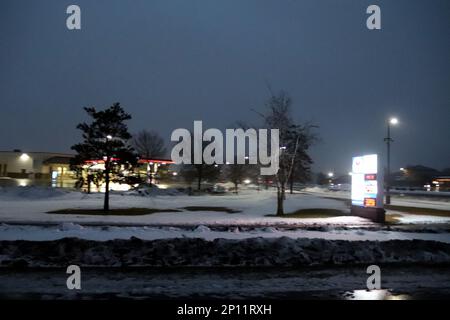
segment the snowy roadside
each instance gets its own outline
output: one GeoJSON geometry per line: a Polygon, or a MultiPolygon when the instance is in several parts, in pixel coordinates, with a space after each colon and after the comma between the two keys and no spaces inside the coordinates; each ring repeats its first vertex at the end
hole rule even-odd
{"type": "Polygon", "coordinates": [[[212,240],[183,238],[146,241],[135,238],[128,240],[114,240],[103,242],[66,238],[59,240],[42,242],[26,241],[0,241],[0,266],[12,268],[41,267],[65,267],[69,264],[75,264],[84,267],[174,267],[185,266],[208,267],[268,267],[281,266],[285,267],[329,265],[390,264],[450,265],[450,244],[441,242],[417,240],[363,241],[351,241],[316,239],[294,239],[282,237],[273,239],[263,238],[254,238],[237,240],[223,239],[212,240]]]}
{"type": "Polygon", "coordinates": [[[203,225],[188,227],[153,227],[143,226],[139,227],[113,226],[86,226],[70,223],[63,223],[56,226],[5,225],[0,224],[0,240],[7,240],[12,241],[16,240],[39,241],[56,240],[64,238],[76,238],[99,241],[105,241],[117,239],[128,239],[135,237],[144,240],[149,240],[183,238],[199,238],[210,241],[217,239],[233,239],[237,240],[260,237],[267,238],[287,237],[293,239],[301,238],[310,239],[361,241],[367,240],[372,241],[407,240],[429,240],[450,243],[450,232],[437,232],[432,229],[427,232],[416,232],[410,231],[406,232],[383,230],[367,230],[360,228],[334,228],[330,227],[314,229],[293,228],[287,229],[271,227],[227,227],[213,228],[203,225]]]}
{"type": "MultiPolygon", "coordinates": [[[[391,200],[392,205],[398,206],[443,210],[450,211],[450,198],[443,200],[420,198],[402,198],[394,196],[391,200]]],[[[400,223],[405,224],[450,224],[450,217],[414,214],[410,214],[403,212],[387,209],[386,215],[395,215],[395,219],[400,223]]],[[[344,200],[349,201],[350,197],[350,192],[346,191],[331,191],[324,188],[313,187],[311,188],[306,188],[303,192],[307,195],[325,198],[328,199],[344,200]]],[[[413,196],[414,192],[410,195],[413,196]]]]}
{"type": "MultiPolygon", "coordinates": [[[[443,193],[447,197],[444,199],[439,199],[441,200],[430,198],[414,198],[415,193],[411,193],[408,197],[403,197],[395,195],[391,198],[391,202],[393,205],[406,206],[435,209],[442,210],[450,210],[450,197],[449,193],[443,193]]],[[[349,200],[351,195],[349,191],[331,191],[324,188],[313,187],[309,188],[305,188],[304,192],[311,195],[321,196],[331,198],[345,200],[349,200]]]]}

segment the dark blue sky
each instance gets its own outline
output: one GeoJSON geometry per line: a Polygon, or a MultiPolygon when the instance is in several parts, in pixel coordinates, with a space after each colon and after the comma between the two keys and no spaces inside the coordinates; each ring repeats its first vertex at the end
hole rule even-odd
{"type": "Polygon", "coordinates": [[[450,0],[400,0],[390,1],[340,0],[277,1],[243,0],[80,1],[31,1],[1,0],[0,7],[0,151],[16,148],[34,151],[66,151],[81,138],[74,126],[85,118],[82,106],[106,107],[118,100],[132,115],[131,130],[156,129],[168,140],[173,129],[181,127],[191,128],[194,120],[203,120],[208,127],[227,128],[237,121],[258,122],[252,109],[263,110],[268,93],[265,82],[270,82],[274,90],[284,89],[290,93],[294,102],[294,116],[299,121],[311,121],[319,125],[322,142],[312,149],[315,170],[349,172],[352,156],[368,152],[384,153],[385,120],[392,115],[399,117],[400,125],[393,130],[393,168],[415,163],[441,168],[450,166],[450,0]],[[69,31],[66,27],[66,6],[77,3],[82,9],[82,31],[69,31]],[[377,3],[382,9],[382,31],[369,31],[366,27],[366,7],[377,3]]]}

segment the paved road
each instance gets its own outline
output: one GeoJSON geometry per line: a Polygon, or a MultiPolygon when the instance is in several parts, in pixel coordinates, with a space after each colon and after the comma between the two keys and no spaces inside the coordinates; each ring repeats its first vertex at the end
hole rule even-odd
{"type": "Polygon", "coordinates": [[[162,269],[135,269],[127,270],[110,268],[102,269],[81,269],[81,291],[71,291],[66,288],[66,270],[33,270],[23,271],[0,269],[0,298],[7,299],[15,298],[50,299],[168,299],[186,298],[191,299],[221,299],[225,298],[236,299],[250,298],[261,299],[392,299],[450,299],[450,272],[449,268],[401,267],[381,267],[381,283],[383,290],[366,291],[366,266],[362,267],[317,269],[311,268],[300,269],[266,268],[252,269],[234,268],[210,269],[200,268],[162,269]]]}

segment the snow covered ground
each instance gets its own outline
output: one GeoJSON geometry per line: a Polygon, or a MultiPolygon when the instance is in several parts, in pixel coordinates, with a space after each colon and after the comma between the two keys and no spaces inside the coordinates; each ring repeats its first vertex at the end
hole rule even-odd
{"type": "MultiPolygon", "coordinates": [[[[49,223],[72,222],[82,224],[88,223],[109,225],[114,224],[171,225],[266,225],[312,224],[317,223],[339,225],[363,225],[372,223],[365,219],[352,216],[347,216],[317,219],[289,219],[266,216],[274,213],[276,209],[276,194],[272,191],[260,191],[246,190],[237,195],[232,194],[222,195],[189,196],[184,194],[174,195],[163,195],[141,196],[131,192],[111,194],[111,208],[126,208],[135,207],[165,209],[177,209],[189,206],[217,206],[230,208],[242,212],[230,214],[222,212],[206,211],[188,212],[190,211],[157,213],[141,216],[98,216],[49,214],[45,212],[61,209],[74,208],[97,209],[102,208],[103,194],[83,194],[79,192],[47,188],[26,187],[12,190],[0,189],[0,222],[7,223],[49,223]]],[[[294,194],[288,195],[285,205],[285,212],[291,212],[301,209],[312,208],[335,209],[349,212],[348,207],[341,201],[321,198],[313,195],[294,194]]]]}
{"type": "MultiPolygon", "coordinates": [[[[442,210],[450,210],[450,196],[446,199],[432,199],[424,197],[406,197],[394,196],[390,198],[393,205],[414,207],[435,209],[442,210]]],[[[313,187],[311,188],[305,188],[304,191],[312,195],[322,196],[339,199],[350,199],[350,191],[331,191],[325,188],[313,187]]]]}
{"type": "MultiPolygon", "coordinates": [[[[115,193],[111,195],[111,208],[126,208],[135,207],[165,209],[178,209],[188,206],[219,206],[241,211],[233,214],[211,211],[198,211],[166,212],[140,216],[99,216],[48,214],[49,211],[72,208],[99,209],[102,205],[103,194],[84,194],[79,192],[62,189],[35,187],[19,187],[17,188],[0,188],[0,222],[7,223],[53,223],[72,222],[80,224],[101,224],[105,225],[118,224],[141,225],[185,225],[189,226],[206,225],[255,225],[260,226],[283,225],[311,225],[315,224],[357,226],[369,226],[374,224],[363,218],[351,216],[345,216],[326,218],[305,218],[301,219],[269,217],[266,215],[275,213],[276,206],[275,193],[271,190],[242,190],[239,195],[230,194],[220,195],[191,196],[170,191],[162,191],[149,195],[140,195],[135,192],[115,193]]],[[[317,188],[307,190],[308,194],[302,193],[288,194],[285,204],[285,212],[289,213],[301,209],[316,208],[340,210],[344,212],[349,212],[348,205],[341,199],[349,199],[349,194],[345,192],[332,192],[317,188]],[[337,198],[335,200],[323,197],[337,198]]],[[[387,214],[395,214],[400,215],[399,220],[403,223],[450,223],[450,217],[425,216],[388,210],[387,214]]],[[[393,198],[393,204],[406,206],[423,207],[445,210],[450,210],[450,202],[418,199],[401,199],[393,198]]]]}
{"type": "Polygon", "coordinates": [[[243,239],[259,237],[270,238],[287,237],[292,239],[301,238],[311,239],[318,238],[330,240],[340,240],[359,241],[363,240],[376,241],[403,240],[429,240],[450,243],[450,233],[442,233],[406,232],[379,230],[381,231],[372,231],[360,229],[334,229],[319,231],[314,231],[297,228],[290,230],[280,229],[272,227],[259,227],[248,230],[242,230],[238,227],[233,227],[222,230],[215,230],[203,225],[190,228],[164,227],[150,227],[144,226],[140,227],[98,226],[83,226],[71,223],[64,223],[58,226],[9,225],[5,224],[0,225],[0,240],[19,240],[38,241],[55,240],[70,237],[90,240],[103,241],[118,239],[128,239],[135,237],[144,240],[149,240],[179,238],[199,238],[211,241],[215,239],[243,239]]]}
{"type": "MultiPolygon", "coordinates": [[[[238,194],[190,196],[170,191],[165,194],[161,190],[151,195],[141,195],[136,192],[112,193],[111,198],[111,208],[129,208],[134,207],[183,210],[179,212],[165,212],[136,216],[71,215],[46,213],[54,210],[72,208],[96,209],[102,206],[103,194],[84,194],[70,190],[35,187],[0,189],[0,240],[24,240],[37,241],[61,239],[67,237],[77,237],[83,239],[103,241],[115,239],[128,239],[132,237],[148,240],[178,238],[201,238],[206,240],[223,239],[244,239],[257,237],[268,238],[286,237],[291,238],[319,238],[331,240],[365,240],[378,241],[419,239],[450,243],[450,234],[446,232],[433,232],[421,230],[404,232],[381,229],[378,225],[363,218],[352,216],[342,216],[326,218],[282,218],[266,215],[274,213],[276,201],[274,191],[245,190],[238,194]],[[232,213],[210,211],[188,211],[181,209],[188,206],[226,207],[240,212],[232,213]],[[319,230],[310,228],[320,226],[319,230]]],[[[311,194],[297,193],[286,197],[285,212],[291,212],[301,209],[315,208],[336,209],[350,213],[345,200],[324,198],[322,194],[311,194]]],[[[387,214],[400,214],[399,220],[404,223],[419,223],[426,224],[449,223],[450,217],[440,217],[415,215],[391,211],[387,214]]],[[[339,192],[328,192],[333,195],[342,196],[339,192]]]]}
{"type": "MultiPolygon", "coordinates": [[[[393,205],[409,207],[424,208],[443,210],[450,210],[450,198],[443,200],[424,198],[415,198],[411,197],[403,198],[394,195],[391,199],[391,204],[393,205]]],[[[450,223],[450,217],[433,216],[427,215],[410,214],[393,210],[387,210],[386,215],[393,214],[397,215],[396,219],[398,219],[400,223],[415,223],[419,224],[438,223],[450,223]]],[[[307,188],[304,190],[308,195],[345,200],[350,200],[350,192],[346,191],[331,191],[325,188],[314,187],[312,188],[307,188]]]]}

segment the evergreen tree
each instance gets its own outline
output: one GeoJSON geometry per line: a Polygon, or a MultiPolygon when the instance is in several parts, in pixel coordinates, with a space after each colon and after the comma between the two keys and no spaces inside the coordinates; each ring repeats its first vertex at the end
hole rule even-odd
{"type": "Polygon", "coordinates": [[[131,166],[136,160],[133,150],[127,143],[131,136],[125,123],[126,120],[130,120],[132,116],[125,112],[118,102],[104,110],[98,111],[93,107],[86,107],[85,110],[92,120],[90,123],[81,123],[76,127],[82,131],[83,142],[73,145],[72,149],[77,152],[74,163],[78,165],[82,165],[88,160],[100,160],[104,161],[104,169],[103,173],[105,184],[104,209],[105,212],[109,211],[109,185],[111,172],[120,165],[131,166]]]}

